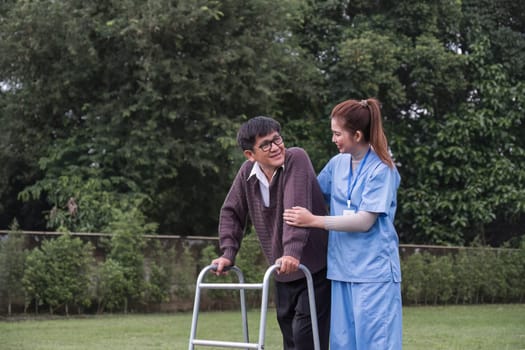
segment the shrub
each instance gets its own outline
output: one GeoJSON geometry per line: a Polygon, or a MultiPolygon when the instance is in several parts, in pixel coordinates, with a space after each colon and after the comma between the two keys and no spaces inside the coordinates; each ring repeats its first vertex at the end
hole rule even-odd
{"type": "Polygon", "coordinates": [[[5,295],[7,300],[8,315],[12,315],[12,305],[14,300],[19,296],[23,296],[23,289],[22,280],[24,273],[24,267],[27,254],[26,250],[24,249],[26,242],[25,238],[19,230],[18,224],[15,220],[11,226],[9,234],[5,240],[0,241],[0,295],[5,295]]]}
{"type": "Polygon", "coordinates": [[[124,277],[128,282],[125,286],[125,293],[126,297],[124,301],[123,311],[127,313],[129,304],[133,302],[142,304],[145,300],[146,286],[144,264],[144,249],[146,245],[144,235],[154,230],[156,226],[145,223],[145,217],[138,208],[132,207],[127,212],[119,209],[114,209],[114,215],[115,221],[110,223],[109,229],[113,234],[110,241],[110,251],[107,257],[117,262],[121,266],[124,277]]]}
{"type": "Polygon", "coordinates": [[[189,245],[183,244],[182,251],[176,260],[176,264],[174,264],[174,268],[172,280],[173,292],[176,299],[181,300],[186,300],[192,297],[194,292],[194,286],[196,278],[196,261],[190,249],[189,245]]]}
{"type": "Polygon", "coordinates": [[[26,267],[23,279],[24,288],[29,299],[35,299],[37,305],[44,303],[49,305],[51,315],[59,306],[64,306],[67,315],[71,304],[80,307],[89,305],[91,301],[89,294],[90,278],[91,267],[93,263],[93,247],[89,242],[84,244],[79,238],[72,238],[70,234],[66,233],[58,238],[44,241],[41,247],[33,250],[28,256],[26,262],[26,267]]]}
{"type": "Polygon", "coordinates": [[[408,301],[417,305],[422,302],[424,291],[425,291],[426,279],[427,274],[425,270],[426,266],[425,253],[416,252],[408,257],[403,261],[402,268],[403,283],[402,284],[403,300],[408,301]]]}
{"type": "Polygon", "coordinates": [[[111,311],[123,308],[125,304],[127,296],[127,291],[131,288],[128,284],[131,282],[126,279],[124,268],[116,261],[110,258],[103,263],[99,265],[97,271],[94,282],[95,295],[97,302],[97,313],[102,313],[107,309],[111,311]]]}
{"type": "Polygon", "coordinates": [[[427,285],[426,292],[429,301],[430,301],[435,305],[439,303],[448,303],[453,294],[454,277],[453,270],[453,262],[452,257],[448,255],[438,256],[428,255],[427,285]]]}
{"type": "Polygon", "coordinates": [[[455,303],[458,304],[472,303],[477,294],[478,286],[476,282],[480,278],[477,278],[478,271],[476,271],[473,260],[466,250],[461,250],[455,257],[455,279],[454,283],[455,289],[455,303]]]}
{"type": "Polygon", "coordinates": [[[465,248],[454,254],[439,256],[432,255],[428,253],[415,253],[402,260],[403,279],[402,284],[403,299],[405,305],[422,303],[427,304],[467,303],[504,302],[522,302],[525,295],[525,246],[518,250],[478,248],[472,249],[465,248]]]}
{"type": "MultiPolygon", "coordinates": [[[[246,283],[261,283],[265,272],[268,266],[263,257],[260,245],[255,234],[250,234],[243,240],[242,245],[237,255],[235,264],[242,272],[246,283]]],[[[206,301],[210,302],[213,307],[229,307],[238,304],[238,291],[215,289],[205,291],[206,301]],[[228,299],[228,303],[224,302],[228,299]]],[[[209,245],[202,250],[202,254],[200,260],[200,265],[203,267],[209,265],[211,261],[219,256],[216,246],[209,245]]],[[[211,274],[206,277],[207,282],[214,283],[238,283],[238,277],[234,272],[227,275],[218,277],[211,274]]],[[[247,297],[247,302],[252,305],[260,303],[261,291],[251,291],[247,297]]]]}
{"type": "Polygon", "coordinates": [[[503,264],[506,273],[505,274],[508,290],[506,300],[523,303],[525,299],[525,239],[523,239],[520,248],[502,256],[503,264]]]}

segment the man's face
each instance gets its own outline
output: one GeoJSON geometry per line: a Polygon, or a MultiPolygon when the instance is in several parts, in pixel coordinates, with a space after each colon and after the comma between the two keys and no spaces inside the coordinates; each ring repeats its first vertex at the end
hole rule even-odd
{"type": "Polygon", "coordinates": [[[258,162],[262,169],[266,172],[272,172],[284,164],[285,154],[285,147],[283,139],[276,130],[268,135],[256,138],[253,150],[245,150],[244,153],[249,160],[258,162]]]}

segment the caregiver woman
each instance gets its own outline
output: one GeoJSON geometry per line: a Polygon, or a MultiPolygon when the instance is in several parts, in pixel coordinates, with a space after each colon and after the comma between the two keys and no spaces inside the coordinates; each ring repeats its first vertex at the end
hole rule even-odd
{"type": "Polygon", "coordinates": [[[387,141],[383,128],[379,102],[374,98],[363,100],[347,100],[335,106],[331,114],[332,139],[340,153],[332,158],[317,177],[326,199],[330,205],[330,216],[315,216],[302,206],[285,210],[283,216],[285,223],[292,226],[325,228],[329,231],[327,276],[332,282],[332,302],[330,344],[330,350],[382,350],[402,348],[402,323],[401,278],[398,236],[393,223],[397,205],[397,191],[400,181],[400,176],[388,151],[387,141]]]}

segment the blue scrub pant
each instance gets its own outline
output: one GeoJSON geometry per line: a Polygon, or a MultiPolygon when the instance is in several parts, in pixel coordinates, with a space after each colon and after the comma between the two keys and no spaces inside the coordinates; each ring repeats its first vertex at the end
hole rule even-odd
{"type": "Polygon", "coordinates": [[[330,350],[398,350],[402,348],[402,307],[400,283],[389,282],[383,283],[356,283],[336,281],[332,281],[332,306],[331,317],[330,350]]]}

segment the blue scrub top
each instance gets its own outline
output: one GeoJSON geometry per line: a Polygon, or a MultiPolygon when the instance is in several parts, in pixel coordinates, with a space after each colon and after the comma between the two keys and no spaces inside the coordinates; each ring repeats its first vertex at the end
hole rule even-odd
{"type": "Polygon", "coordinates": [[[334,216],[343,215],[343,211],[349,209],[347,205],[350,184],[354,184],[351,193],[351,210],[372,212],[379,214],[376,221],[370,230],[366,232],[350,232],[330,231],[328,246],[328,270],[327,275],[329,279],[347,282],[401,282],[401,275],[398,236],[393,223],[397,205],[397,191],[400,181],[400,176],[396,168],[390,168],[380,160],[376,153],[372,150],[364,163],[360,172],[350,172],[351,154],[339,154],[333,157],[318,175],[318,180],[326,200],[330,205],[330,213],[334,216]]]}

